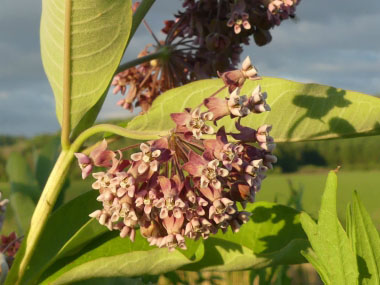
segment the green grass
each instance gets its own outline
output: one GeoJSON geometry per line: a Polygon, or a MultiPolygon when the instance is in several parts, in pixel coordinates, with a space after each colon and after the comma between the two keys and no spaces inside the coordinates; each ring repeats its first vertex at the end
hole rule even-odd
{"type": "MultiPolygon", "coordinates": [[[[327,170],[316,173],[274,174],[269,174],[267,178],[263,181],[262,189],[257,195],[257,201],[272,201],[277,200],[278,203],[285,204],[290,194],[288,180],[292,181],[294,187],[298,189],[301,187],[303,188],[303,194],[302,203],[304,210],[311,214],[313,217],[317,218],[321,199],[328,171],[327,170]]],[[[337,204],[338,216],[344,224],[347,204],[351,201],[353,191],[357,190],[360,198],[369,212],[377,227],[380,231],[380,209],[379,205],[380,197],[380,171],[347,171],[341,170],[338,174],[338,185],[337,204]]]]}

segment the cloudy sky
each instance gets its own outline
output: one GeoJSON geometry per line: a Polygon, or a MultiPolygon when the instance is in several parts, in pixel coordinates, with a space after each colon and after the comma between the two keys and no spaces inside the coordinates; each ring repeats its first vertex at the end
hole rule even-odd
{"type": "MultiPolygon", "coordinates": [[[[269,45],[262,47],[251,46],[245,49],[244,55],[249,55],[259,70],[261,75],[286,78],[302,82],[313,82],[326,84],[341,88],[355,90],[371,94],[380,94],[380,0],[359,1],[355,0],[303,0],[297,9],[298,20],[284,22],[272,31],[273,39],[269,45]]],[[[41,0],[0,0],[0,134],[31,135],[48,132],[53,132],[60,129],[55,116],[54,98],[42,68],[39,47],[39,22],[41,7],[41,0]]],[[[180,6],[180,2],[175,0],[157,0],[147,19],[152,27],[157,27],[156,32],[158,34],[163,19],[168,19],[180,6]]],[[[152,40],[144,29],[140,28],[132,42],[124,60],[133,59],[141,48],[152,40]]],[[[101,113],[101,118],[119,118],[130,114],[116,106],[117,96],[109,95],[101,113]]]]}

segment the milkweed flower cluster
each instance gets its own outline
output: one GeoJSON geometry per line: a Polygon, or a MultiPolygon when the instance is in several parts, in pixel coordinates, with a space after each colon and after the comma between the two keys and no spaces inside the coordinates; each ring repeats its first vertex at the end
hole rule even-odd
{"type": "MultiPolygon", "coordinates": [[[[230,91],[227,98],[209,97],[202,104],[207,108],[186,108],[183,112],[170,114],[176,126],[168,136],[155,140],[141,143],[138,150],[129,157],[123,157],[122,151],[113,152],[108,149],[105,141],[93,151],[89,157],[82,154],[76,154],[85,177],[88,173],[88,165],[103,165],[107,170],[103,172],[97,172],[92,174],[96,180],[91,187],[99,192],[98,201],[102,203],[102,208],[89,215],[111,230],[119,230],[121,237],[129,237],[133,242],[138,227],[142,236],[146,238],[152,246],[166,247],[170,250],[177,248],[186,249],[185,238],[196,239],[206,239],[220,230],[226,232],[229,227],[236,233],[243,224],[249,221],[251,213],[239,210],[237,202],[244,206],[253,202],[267,171],[277,159],[272,153],[275,146],[273,139],[269,134],[272,126],[264,125],[256,129],[241,125],[241,118],[257,113],[270,111],[265,95],[258,86],[253,90],[250,96],[240,95],[240,89],[245,79],[258,80],[248,58],[241,71],[231,73],[240,75],[224,82],[230,91]],[[227,116],[236,120],[236,131],[227,132],[223,126],[215,129],[218,120],[227,116]]],[[[222,74],[221,78],[228,78],[228,74],[222,74]]]]}
{"type": "Polygon", "coordinates": [[[253,40],[259,47],[268,44],[271,40],[271,29],[279,25],[282,21],[295,16],[295,9],[301,0],[209,0],[205,1],[195,0],[183,0],[183,10],[177,12],[175,19],[164,21],[163,33],[165,37],[162,41],[156,40],[154,45],[150,44],[145,47],[139,56],[144,56],[165,48],[168,53],[164,56],[121,72],[115,76],[112,82],[114,88],[113,92],[125,95],[117,104],[128,110],[133,110],[133,106],[140,106],[143,112],[147,111],[156,97],[165,91],[192,81],[216,76],[218,71],[235,69],[240,60],[244,45],[248,45],[253,40]]]}

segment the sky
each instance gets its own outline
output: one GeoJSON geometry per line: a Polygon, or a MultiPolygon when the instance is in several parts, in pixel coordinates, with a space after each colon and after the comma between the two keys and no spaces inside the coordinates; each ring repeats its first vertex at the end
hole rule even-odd
{"type": "MultiPolygon", "coordinates": [[[[311,82],[325,84],[340,88],[354,90],[370,94],[380,94],[380,0],[359,1],[355,0],[303,0],[297,8],[297,21],[285,21],[272,31],[273,40],[270,44],[263,47],[252,45],[245,48],[242,59],[248,54],[262,76],[280,77],[307,83],[311,82]]],[[[54,97],[42,67],[39,46],[39,28],[41,9],[41,1],[33,0],[1,0],[0,5],[0,135],[6,134],[29,136],[60,130],[56,117],[54,97]]],[[[180,8],[181,2],[177,0],[157,0],[147,17],[148,22],[158,36],[164,19],[172,19],[172,15],[180,8]]],[[[98,119],[122,118],[132,115],[128,112],[115,105],[120,96],[109,94],[98,119]]],[[[125,61],[135,58],[138,52],[148,43],[153,42],[151,36],[141,26],[132,41],[123,59],[125,61]]]]}

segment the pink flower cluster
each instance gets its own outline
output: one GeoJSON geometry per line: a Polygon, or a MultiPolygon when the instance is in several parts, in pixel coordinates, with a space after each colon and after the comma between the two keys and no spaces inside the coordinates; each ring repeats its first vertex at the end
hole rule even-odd
{"type": "Polygon", "coordinates": [[[268,44],[271,40],[271,29],[286,19],[295,16],[295,8],[301,0],[209,0],[205,1],[195,0],[184,0],[183,9],[176,14],[175,19],[164,21],[164,27],[162,31],[166,37],[160,42],[155,36],[156,44],[146,46],[139,56],[143,56],[151,53],[149,47],[153,51],[165,47],[168,54],[164,57],[131,68],[116,75],[112,83],[114,87],[114,93],[126,94],[125,98],[117,103],[126,109],[132,110],[134,105],[141,107],[143,112],[147,111],[155,98],[165,91],[192,81],[217,76],[218,71],[234,69],[240,61],[240,57],[244,45],[248,45],[253,40],[259,47],[268,44]]]}
{"type": "MultiPolygon", "coordinates": [[[[137,227],[150,244],[173,250],[177,247],[186,249],[185,238],[196,239],[206,239],[220,230],[224,232],[230,227],[236,233],[250,218],[251,213],[239,210],[237,203],[245,207],[247,203],[254,202],[256,193],[260,190],[262,181],[266,176],[267,171],[277,159],[272,153],[275,146],[273,139],[269,134],[272,126],[264,125],[256,129],[241,125],[241,118],[251,114],[264,112],[271,110],[266,102],[266,94],[261,92],[260,86],[254,89],[250,97],[238,94],[245,79],[257,80],[256,72],[248,58],[240,71],[231,71],[233,79],[224,82],[230,91],[229,97],[223,99],[212,96],[204,101],[204,105],[208,110],[202,112],[200,108],[186,109],[180,113],[172,113],[171,118],[176,124],[176,128],[166,137],[140,144],[140,151],[134,153],[128,158],[123,159],[121,150],[116,153],[108,150],[105,141],[88,156],[76,153],[85,178],[91,165],[103,165],[108,171],[93,173],[95,180],[91,187],[99,192],[98,201],[102,203],[102,208],[89,215],[111,230],[119,230],[121,237],[129,236],[133,242],[137,227]],[[220,127],[215,134],[213,126],[208,125],[213,121],[215,125],[218,120],[226,116],[236,119],[236,131],[227,133],[224,127],[220,127]],[[202,137],[208,135],[207,140],[202,137]]],[[[221,78],[228,78],[229,74],[222,74],[221,78]]]]}

